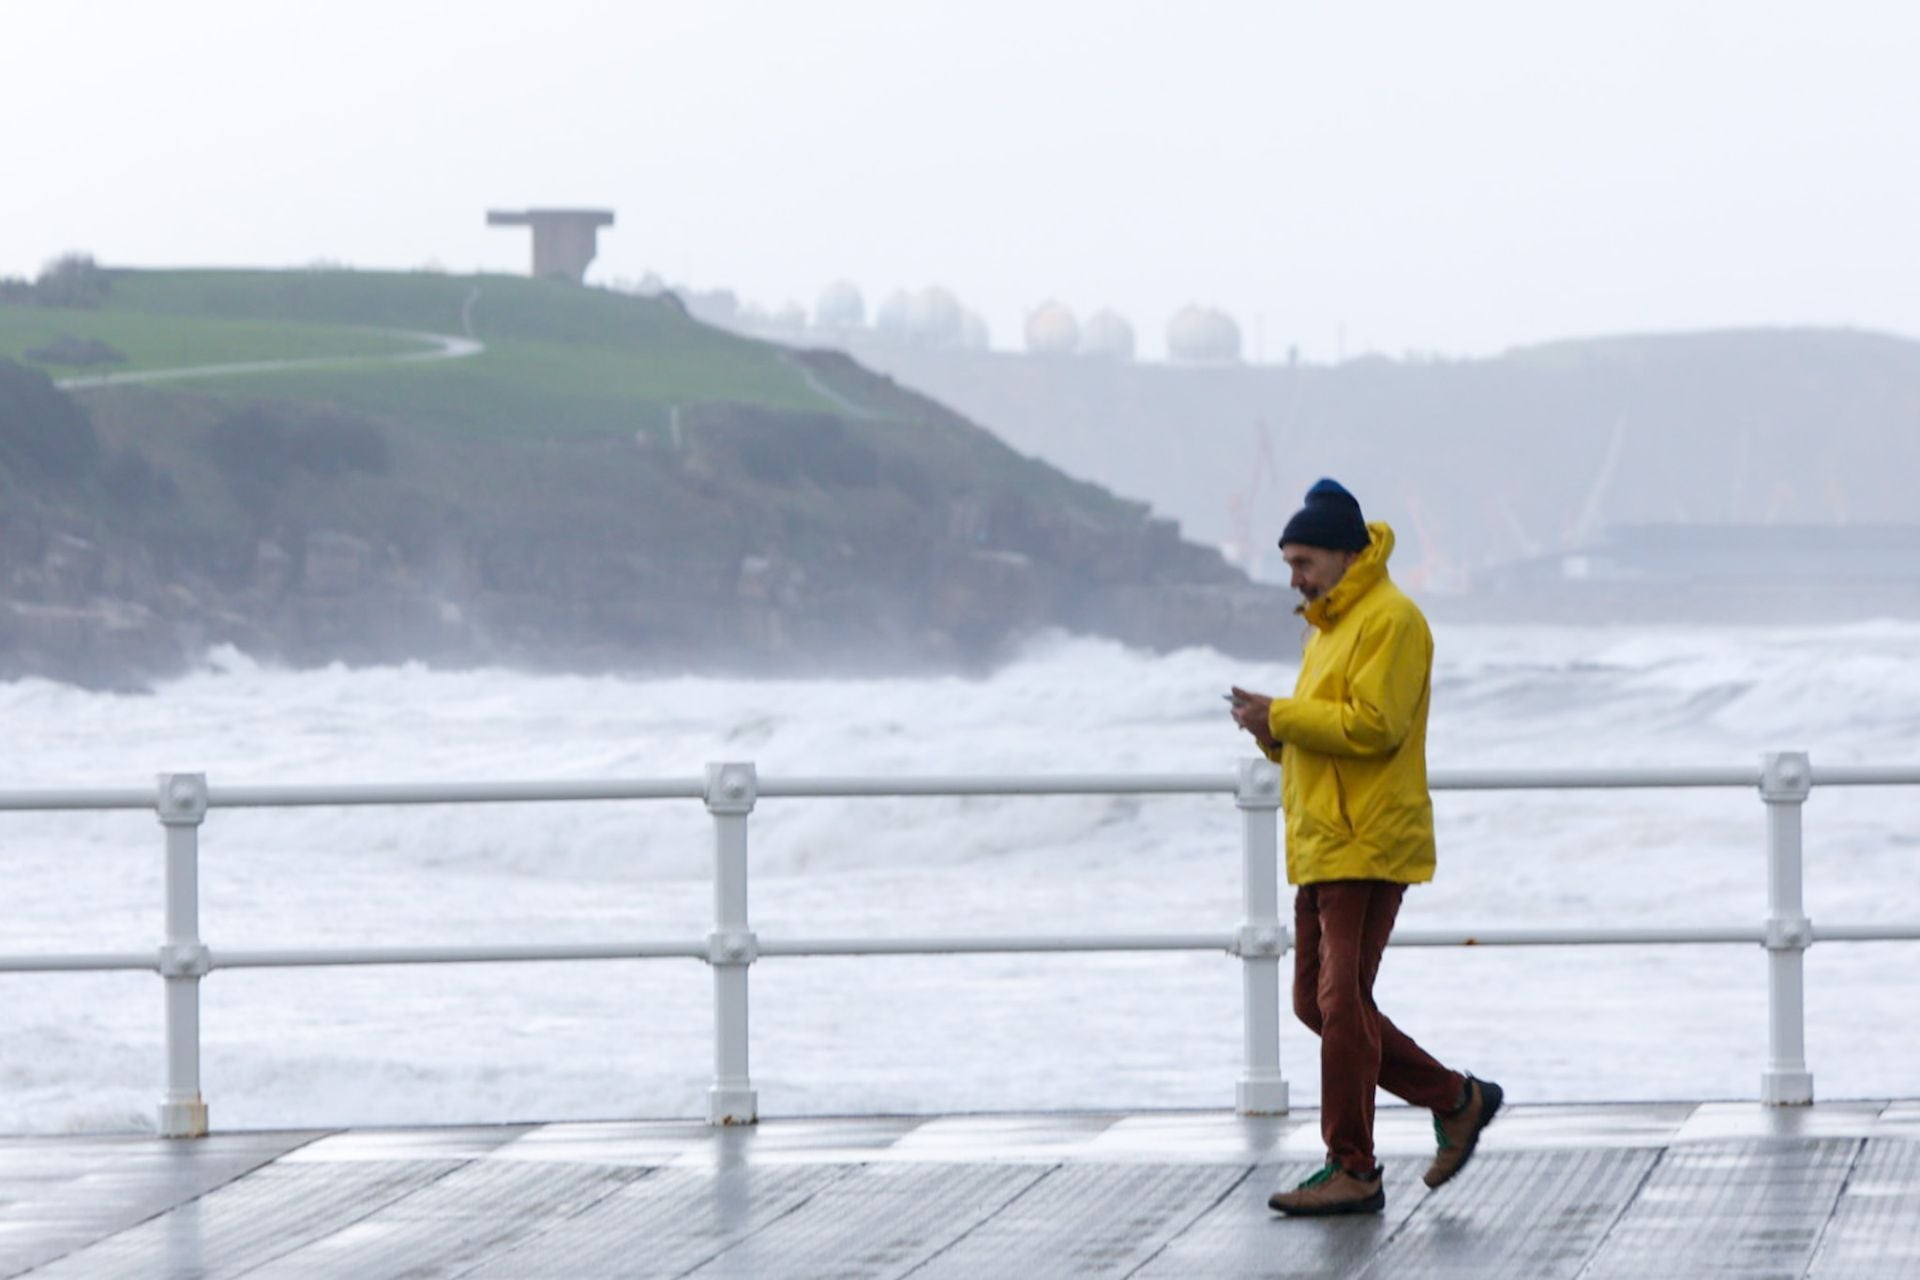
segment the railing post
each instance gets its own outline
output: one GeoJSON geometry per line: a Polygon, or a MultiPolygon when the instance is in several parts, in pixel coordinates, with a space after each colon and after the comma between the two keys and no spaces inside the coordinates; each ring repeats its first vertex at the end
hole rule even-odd
{"type": "Polygon", "coordinates": [[[1802,813],[1813,783],[1809,757],[1806,752],[1779,752],[1765,754],[1760,789],[1768,815],[1768,914],[1764,928],[1769,967],[1769,1053],[1762,1079],[1762,1102],[1774,1106],[1810,1105],[1813,1100],[1812,1077],[1805,1058],[1803,958],[1811,940],[1811,925],[1803,910],[1802,813]]]}
{"type": "Polygon", "coordinates": [[[203,773],[158,774],[156,808],[165,833],[166,851],[165,919],[166,939],[158,958],[158,969],[164,980],[166,1007],[167,1083],[158,1118],[159,1135],[170,1138],[201,1137],[208,1133],[208,1111],[200,1090],[200,980],[209,970],[209,954],[198,935],[198,833],[207,811],[207,785],[203,773]]]}
{"type": "Polygon", "coordinates": [[[707,764],[705,802],[715,823],[715,925],[708,938],[708,959],[714,975],[714,1080],[709,1090],[707,1120],[710,1125],[752,1124],[757,1121],[757,1096],[749,1074],[749,968],[757,956],[757,941],[748,924],[748,818],[757,798],[757,772],[751,761],[707,764]]]}
{"type": "Polygon", "coordinates": [[[1289,1108],[1289,1090],[1280,1068],[1279,1032],[1281,988],[1279,966],[1288,946],[1288,934],[1279,917],[1278,857],[1279,772],[1270,761],[1249,759],[1239,763],[1235,803],[1243,815],[1243,921],[1233,950],[1243,961],[1245,1062],[1243,1074],[1236,1086],[1236,1112],[1245,1115],[1285,1114],[1289,1108]]]}

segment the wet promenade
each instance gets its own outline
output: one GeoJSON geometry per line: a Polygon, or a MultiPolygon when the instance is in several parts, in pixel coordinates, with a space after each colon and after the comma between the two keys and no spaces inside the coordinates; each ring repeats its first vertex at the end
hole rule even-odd
{"type": "Polygon", "coordinates": [[[1279,1220],[1264,1207],[1269,1191],[1304,1177],[1320,1162],[1315,1112],[1257,1121],[1222,1113],[1073,1114],[770,1121],[748,1130],[713,1130],[694,1122],[622,1122],[472,1128],[222,1134],[191,1142],[132,1137],[0,1138],[0,1275],[46,1277],[490,1277],[994,1277],[1636,1277],[1920,1277],[1920,1103],[1896,1101],[1771,1111],[1751,1103],[1512,1108],[1488,1131],[1480,1156],[1454,1184],[1429,1194],[1418,1180],[1432,1146],[1425,1116],[1396,1108],[1379,1114],[1389,1205],[1380,1217],[1326,1221],[1279,1220]]]}

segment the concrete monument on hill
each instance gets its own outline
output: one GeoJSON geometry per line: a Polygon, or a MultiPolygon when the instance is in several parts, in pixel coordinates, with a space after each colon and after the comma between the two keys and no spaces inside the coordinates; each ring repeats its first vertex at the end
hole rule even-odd
{"type": "Polygon", "coordinates": [[[522,211],[488,211],[487,222],[490,226],[531,226],[533,235],[532,275],[537,278],[561,278],[576,283],[583,282],[585,270],[597,254],[597,228],[614,224],[614,213],[609,210],[572,209],[531,209],[522,211]]]}

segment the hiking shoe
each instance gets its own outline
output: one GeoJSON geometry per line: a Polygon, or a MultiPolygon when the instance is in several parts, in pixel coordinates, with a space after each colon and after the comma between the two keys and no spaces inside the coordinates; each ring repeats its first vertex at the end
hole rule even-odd
{"type": "Polygon", "coordinates": [[[1438,1148],[1434,1161],[1422,1177],[1428,1188],[1439,1188],[1466,1166],[1474,1153],[1481,1131],[1493,1121],[1502,1104],[1504,1092],[1497,1083],[1479,1080],[1467,1075],[1467,1102],[1452,1114],[1434,1113],[1434,1130],[1438,1148]]]}
{"type": "Polygon", "coordinates": [[[1378,1166],[1366,1177],[1352,1174],[1330,1161],[1325,1167],[1304,1181],[1294,1191],[1274,1193],[1269,1199],[1269,1207],[1287,1216],[1326,1216],[1344,1214],[1380,1213],[1384,1208],[1385,1200],[1382,1175],[1378,1166]]]}

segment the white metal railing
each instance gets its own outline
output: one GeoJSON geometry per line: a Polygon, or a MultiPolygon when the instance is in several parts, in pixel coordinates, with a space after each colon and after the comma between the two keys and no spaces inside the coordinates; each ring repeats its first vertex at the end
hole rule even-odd
{"type": "MultiPolygon", "coordinates": [[[[761,957],[916,955],[979,953],[1225,951],[1241,960],[1246,1050],[1235,1103],[1241,1114],[1283,1114],[1290,1101],[1280,1062],[1281,961],[1292,941],[1279,913],[1279,771],[1257,758],[1228,773],[989,777],[761,778],[750,761],[709,764],[703,778],[622,781],[213,786],[199,773],[160,774],[157,788],[0,791],[0,811],[154,810],[166,835],[165,939],[157,951],[0,956],[0,973],[146,970],[162,976],[166,1003],[166,1090],[159,1109],[159,1131],[169,1137],[201,1136],[209,1130],[200,1077],[200,980],[217,969],[682,958],[707,962],[714,976],[714,1068],[706,1115],[710,1124],[753,1123],[759,1112],[749,1069],[748,972],[761,957]],[[705,938],[568,944],[389,946],[213,950],[199,937],[198,832],[212,809],[698,799],[713,819],[715,910],[705,938]],[[1242,814],[1242,919],[1237,929],[1214,933],[761,939],[751,927],[748,909],[748,821],[760,799],[836,797],[1146,795],[1231,795],[1242,814]]],[[[1920,940],[1920,924],[1814,926],[1804,914],[1801,810],[1813,786],[1920,785],[1920,766],[1813,767],[1805,752],[1773,752],[1755,768],[1513,769],[1433,772],[1434,790],[1565,790],[1631,788],[1758,788],[1767,816],[1768,906],[1763,920],[1745,927],[1520,928],[1402,931],[1391,942],[1400,946],[1759,944],[1769,953],[1769,1034],[1760,1097],[1772,1106],[1810,1104],[1813,1082],[1805,1058],[1803,956],[1814,941],[1920,940]]]]}

